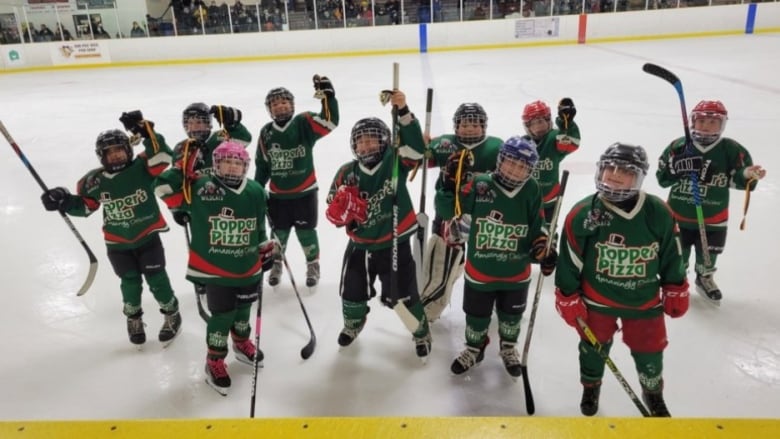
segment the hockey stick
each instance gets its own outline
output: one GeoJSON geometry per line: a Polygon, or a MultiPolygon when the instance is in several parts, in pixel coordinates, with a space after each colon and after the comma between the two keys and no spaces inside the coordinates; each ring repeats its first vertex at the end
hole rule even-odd
{"type": "Polygon", "coordinates": [[[255,331],[254,342],[256,351],[253,360],[252,389],[251,393],[250,412],[250,418],[255,418],[256,395],[257,381],[259,362],[258,358],[259,346],[261,327],[262,296],[262,279],[258,286],[258,294],[256,315],[255,324],[255,331]]]}
{"type": "MultiPolygon", "coordinates": [[[[416,233],[417,241],[416,259],[417,277],[417,285],[423,285],[424,274],[423,273],[423,258],[425,254],[425,247],[427,239],[427,233],[429,222],[429,216],[425,213],[428,158],[424,154],[421,164],[422,168],[422,178],[419,211],[417,215],[418,228],[416,233]]],[[[424,134],[424,138],[428,139],[430,135],[431,116],[432,112],[433,89],[428,87],[426,101],[426,112],[424,134]]]]}
{"type": "MultiPolygon", "coordinates": [[[[650,63],[643,64],[643,71],[666,81],[673,85],[678,95],[680,103],[685,137],[685,152],[689,154],[694,154],[694,149],[690,131],[683,89],[680,79],[674,74],[668,70],[660,66],[650,63]]],[[[707,238],[702,206],[701,194],[699,187],[699,171],[693,171],[690,176],[699,232],[703,258],[705,267],[709,268],[711,264],[711,260],[707,238]]]]}
{"type": "MultiPolygon", "coordinates": [[[[308,328],[310,333],[310,338],[308,342],[301,350],[300,354],[302,359],[306,360],[313,354],[316,347],[316,335],[304,304],[302,300],[295,281],[294,276],[284,252],[280,252],[282,261],[290,279],[294,291],[305,319],[308,328]]],[[[278,242],[278,236],[273,232],[274,228],[271,218],[267,214],[267,220],[272,231],[272,235],[278,242]]]]}
{"type": "MultiPolygon", "coordinates": [[[[194,289],[196,296],[196,302],[199,315],[204,322],[208,323],[211,316],[210,315],[207,309],[207,303],[205,307],[201,299],[206,298],[205,292],[201,294],[197,285],[193,283],[194,289]]],[[[190,235],[189,228],[189,224],[185,224],[184,228],[187,245],[189,250],[191,240],[190,235]]]]}
{"type": "Polygon", "coordinates": [[[745,229],[746,225],[746,214],[747,216],[750,200],[750,195],[751,191],[750,190],[751,184],[758,180],[754,177],[748,180],[746,184],[745,191],[745,196],[743,206],[743,216],[739,226],[739,228],[741,231],[745,229]]]}
{"type": "Polygon", "coordinates": [[[617,367],[606,352],[603,349],[603,347],[585,321],[581,318],[577,317],[577,323],[582,332],[583,332],[592,346],[605,362],[632,401],[644,417],[650,417],[650,413],[638,397],[617,367]]]}
{"type": "MultiPolygon", "coordinates": [[[[87,278],[77,293],[77,296],[81,296],[87,292],[94,280],[98,267],[98,263],[94,254],[80,233],[79,233],[70,219],[64,212],[58,211],[60,215],[87,253],[90,265],[87,278]]],[[[8,131],[2,121],[0,121],[0,130],[8,142],[44,192],[48,191],[48,188],[26,157],[8,131]]]]}
{"type": "MultiPolygon", "coordinates": [[[[522,357],[520,364],[523,379],[526,408],[527,414],[532,415],[535,413],[535,405],[531,388],[527,372],[528,355],[541,293],[544,277],[541,271],[538,277],[525,340],[522,357]]],[[[550,223],[550,236],[546,244],[545,255],[549,254],[555,232],[557,228],[557,223],[563,198],[568,180],[569,170],[563,170],[560,183],[560,190],[550,223]]]]}

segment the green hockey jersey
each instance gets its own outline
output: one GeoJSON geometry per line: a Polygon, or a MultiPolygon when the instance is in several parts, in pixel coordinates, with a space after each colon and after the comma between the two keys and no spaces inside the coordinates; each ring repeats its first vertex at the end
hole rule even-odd
{"type": "MultiPolygon", "coordinates": [[[[441,168],[445,166],[449,157],[455,152],[458,152],[464,149],[469,149],[474,155],[474,163],[469,174],[466,179],[468,181],[472,179],[474,175],[485,173],[496,169],[498,153],[503,143],[502,139],[492,136],[488,136],[480,143],[473,145],[462,145],[455,134],[446,134],[432,139],[428,149],[428,153],[431,157],[428,163],[429,167],[437,167],[441,168]]],[[[440,189],[443,183],[441,177],[436,180],[436,190],[440,189]]]]}
{"type": "MultiPolygon", "coordinates": [[[[724,230],[728,224],[729,188],[745,190],[748,182],[744,174],[746,168],[753,165],[751,156],[741,144],[730,138],[723,138],[706,148],[695,147],[697,153],[703,156],[706,181],[699,181],[699,191],[706,230],[724,230]]],[[[671,155],[682,154],[685,147],[685,137],[675,140],[665,149],[660,158],[656,177],[661,187],[671,187],[668,202],[681,228],[696,229],[698,225],[694,199],[693,184],[690,178],[684,177],[678,179],[670,174],[668,164],[671,155]]],[[[757,180],[749,184],[751,191],[755,189],[757,180]]]]}
{"type": "Polygon", "coordinates": [[[145,139],[143,143],[145,150],[136,156],[127,167],[116,173],[110,173],[101,168],[93,169],[78,181],[77,188],[77,195],[71,197],[70,207],[67,212],[69,215],[86,217],[92,214],[102,206],[104,239],[108,247],[119,249],[129,249],[141,246],[155,233],[167,231],[168,227],[159,209],[154,193],[153,180],[171,164],[171,151],[162,135],[156,134],[154,139],[145,139]]]}
{"type": "MultiPolygon", "coordinates": [[[[232,128],[221,130],[214,130],[205,143],[205,147],[200,151],[201,155],[198,165],[194,170],[199,171],[199,173],[209,175],[213,173],[213,162],[212,155],[217,146],[226,140],[232,140],[246,147],[251,141],[252,135],[243,124],[239,123],[232,128]]],[[[188,138],[178,143],[174,149],[174,164],[178,164],[181,159],[182,159],[185,147],[189,148],[188,138]]]]}
{"type": "MultiPolygon", "coordinates": [[[[462,214],[471,216],[471,224],[468,238],[465,271],[465,280],[473,289],[484,291],[508,289],[514,289],[520,284],[530,281],[531,267],[530,250],[535,239],[544,235],[541,192],[538,183],[531,178],[522,186],[513,190],[509,190],[496,182],[491,173],[478,175],[461,189],[459,195],[462,214]]],[[[436,209],[446,221],[455,215],[455,196],[451,191],[439,190],[436,199],[436,209]]]]}
{"type": "Polygon", "coordinates": [[[255,160],[256,169],[255,178],[262,186],[269,182],[269,196],[274,198],[291,199],[303,197],[318,188],[313,157],[313,149],[315,142],[328,134],[337,127],[339,120],[338,104],[335,96],[322,100],[322,109],[320,113],[306,112],[295,115],[282,129],[274,122],[266,124],[260,131],[255,160]]]}
{"type": "Polygon", "coordinates": [[[577,150],[580,144],[580,131],[578,125],[573,121],[569,122],[568,127],[564,127],[561,118],[556,118],[557,129],[550,130],[537,144],[537,150],[539,158],[531,176],[540,184],[545,208],[553,208],[560,191],[560,164],[567,155],[577,150]]]}
{"type": "Polygon", "coordinates": [[[555,278],[556,285],[564,295],[574,294],[577,290],[582,291],[583,299],[591,307],[605,314],[631,318],[657,316],[663,312],[659,291],[662,285],[680,285],[686,280],[677,225],[668,206],[660,198],[640,191],[636,205],[630,212],[626,212],[594,194],[578,202],[567,215],[563,228],[555,278]]]}

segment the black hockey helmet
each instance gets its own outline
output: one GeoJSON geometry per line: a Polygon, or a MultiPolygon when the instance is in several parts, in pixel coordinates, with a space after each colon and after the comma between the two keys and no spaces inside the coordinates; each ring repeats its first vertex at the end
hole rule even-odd
{"type": "Polygon", "coordinates": [[[485,139],[488,119],[484,109],[479,103],[462,103],[456,110],[453,117],[453,128],[459,141],[464,144],[477,144],[485,139]],[[472,135],[466,136],[458,135],[458,128],[461,122],[470,122],[479,124],[482,127],[481,134],[477,135],[472,135]]]}
{"type": "Polygon", "coordinates": [[[380,119],[371,117],[359,120],[353,127],[351,133],[351,148],[354,156],[362,165],[371,168],[378,164],[381,161],[390,142],[390,131],[386,124],[380,119]],[[369,136],[378,139],[378,149],[366,152],[358,153],[357,148],[357,141],[364,136],[369,136]]]}
{"type": "Polygon", "coordinates": [[[184,110],[182,114],[182,121],[183,127],[189,138],[197,140],[201,142],[206,142],[211,135],[212,125],[212,119],[209,106],[204,103],[199,102],[188,105],[184,110]]]}
{"type": "Polygon", "coordinates": [[[123,132],[116,129],[102,131],[98,136],[95,145],[95,152],[105,170],[112,173],[118,172],[125,168],[133,159],[133,151],[128,136],[123,132]],[[122,162],[112,163],[108,162],[106,153],[110,148],[119,147],[123,148],[126,154],[126,160],[122,162]]]}
{"type": "Polygon", "coordinates": [[[597,190],[602,198],[612,202],[620,202],[636,196],[641,188],[643,180],[649,169],[649,164],[647,154],[644,147],[616,142],[608,147],[599,159],[597,173],[595,177],[597,190]],[[604,171],[609,168],[613,169],[613,172],[631,173],[636,177],[630,187],[617,187],[604,179],[604,171]]]}
{"type": "Polygon", "coordinates": [[[294,116],[295,112],[294,95],[287,89],[283,87],[278,87],[270,90],[266,96],[265,103],[266,108],[270,116],[278,125],[283,126],[294,116]],[[290,104],[289,110],[282,112],[278,112],[275,114],[271,109],[271,104],[277,100],[287,100],[290,104]]]}

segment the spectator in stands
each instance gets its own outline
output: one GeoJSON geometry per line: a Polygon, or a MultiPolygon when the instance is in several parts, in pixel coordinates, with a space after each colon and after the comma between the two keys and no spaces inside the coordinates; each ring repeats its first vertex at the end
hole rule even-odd
{"type": "Polygon", "coordinates": [[[471,20],[484,20],[487,18],[487,14],[482,4],[480,2],[475,8],[472,13],[471,20]]]}
{"type": "Polygon", "coordinates": [[[388,0],[385,4],[385,9],[388,16],[390,20],[390,24],[401,24],[400,17],[401,19],[400,12],[400,6],[397,0],[388,0]]]}
{"type": "Polygon", "coordinates": [[[131,30],[130,34],[131,38],[135,38],[144,37],[146,36],[144,29],[140,27],[139,23],[137,21],[133,21],[131,30]]]}
{"type": "Polygon", "coordinates": [[[54,40],[59,41],[69,41],[73,40],[71,33],[59,23],[57,23],[57,27],[54,33],[54,40]]]}
{"type": "Polygon", "coordinates": [[[54,34],[45,24],[41,24],[40,26],[40,30],[38,32],[38,40],[36,41],[50,41],[54,40],[54,34]]]}

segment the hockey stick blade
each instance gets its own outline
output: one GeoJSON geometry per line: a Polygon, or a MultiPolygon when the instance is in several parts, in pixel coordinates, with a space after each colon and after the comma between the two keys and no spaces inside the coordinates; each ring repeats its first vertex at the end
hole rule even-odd
{"type": "Polygon", "coordinates": [[[655,64],[649,63],[645,63],[643,66],[643,70],[647,73],[661,78],[674,85],[681,82],[675,74],[664,68],[655,64]]]}
{"type": "Polygon", "coordinates": [[[527,415],[534,415],[535,411],[535,405],[533,396],[530,385],[529,379],[527,373],[527,365],[521,365],[521,372],[523,380],[525,399],[526,409],[527,415]]]}
{"type": "Polygon", "coordinates": [[[87,277],[83,284],[77,293],[77,296],[81,296],[85,294],[91,286],[97,273],[98,265],[97,259],[88,246],[84,246],[85,250],[87,251],[90,264],[87,277]]]}
{"type": "Polygon", "coordinates": [[[311,357],[315,350],[316,346],[316,336],[312,331],[310,340],[301,350],[300,354],[302,359],[306,360],[311,357]]]}

